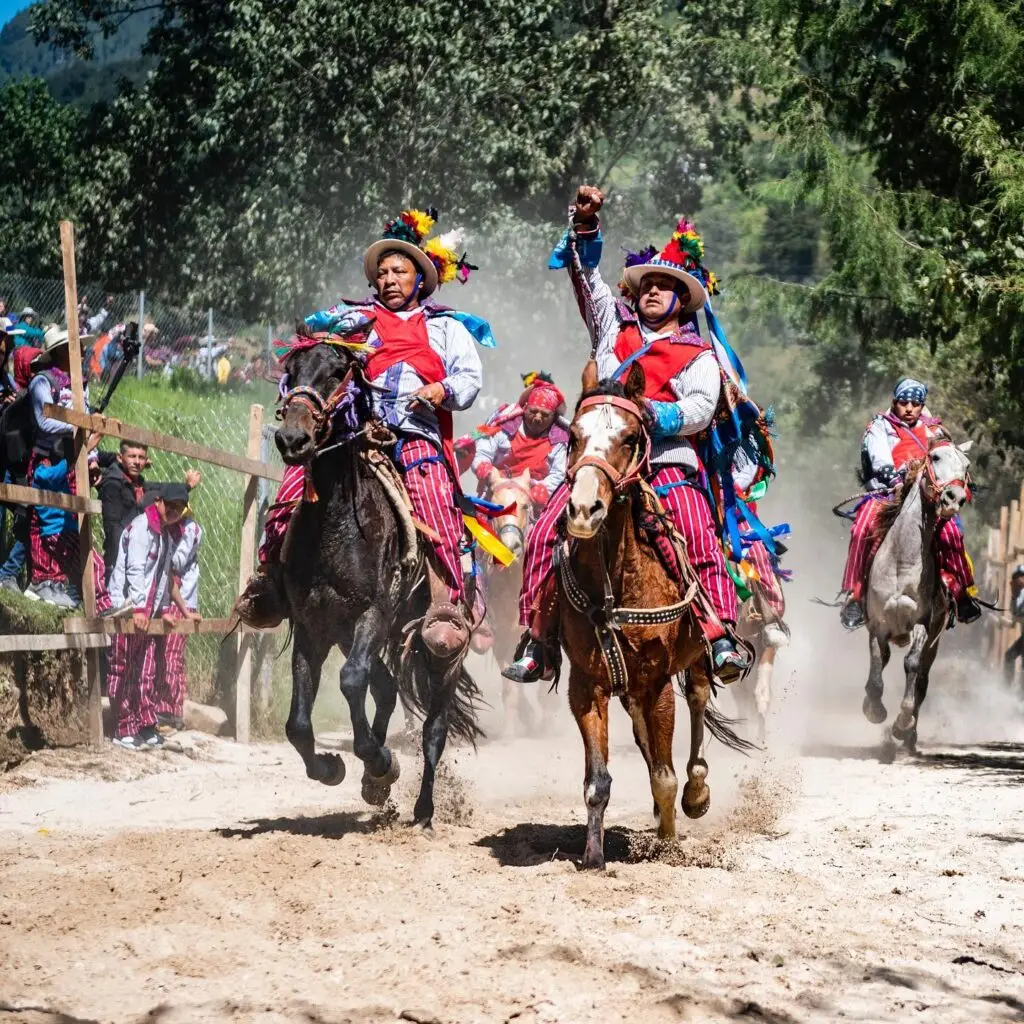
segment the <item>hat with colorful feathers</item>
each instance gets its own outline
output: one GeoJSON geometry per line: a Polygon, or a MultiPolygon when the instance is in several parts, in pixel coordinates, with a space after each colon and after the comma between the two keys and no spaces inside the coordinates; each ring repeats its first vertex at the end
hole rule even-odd
{"type": "Polygon", "coordinates": [[[659,253],[653,245],[638,252],[627,252],[621,287],[626,297],[635,298],[639,295],[641,281],[645,275],[656,273],[665,274],[685,284],[689,293],[689,300],[683,310],[684,314],[694,313],[704,307],[709,295],[717,294],[717,280],[714,274],[703,267],[704,248],[703,241],[692,223],[683,217],[678,223],[670,241],[659,253]]]}
{"type": "Polygon", "coordinates": [[[419,293],[425,297],[435,291],[439,285],[455,280],[464,284],[475,267],[468,262],[465,250],[459,255],[462,245],[462,231],[457,228],[440,235],[427,238],[439,215],[433,207],[424,211],[415,209],[404,210],[397,218],[386,223],[382,238],[370,245],[364,254],[364,270],[368,283],[375,285],[377,268],[382,257],[391,252],[398,252],[412,260],[417,267],[422,279],[419,293]]]}

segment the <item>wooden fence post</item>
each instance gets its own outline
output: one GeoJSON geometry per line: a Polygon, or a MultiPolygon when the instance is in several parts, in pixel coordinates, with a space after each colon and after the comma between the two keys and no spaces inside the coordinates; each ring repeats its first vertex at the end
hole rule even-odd
{"type": "MultiPolygon", "coordinates": [[[[73,407],[75,411],[85,413],[83,369],[78,317],[77,282],[73,224],[66,220],[60,223],[60,230],[65,291],[65,308],[73,407]]],[[[96,615],[95,582],[92,561],[91,521],[88,512],[78,515],[80,567],[80,590],[86,618],[93,619],[96,615]]],[[[89,694],[88,716],[90,740],[96,746],[103,745],[103,733],[99,652],[95,648],[83,652],[84,672],[89,694]]],[[[82,430],[75,430],[76,463],[75,468],[76,494],[87,499],[90,494],[87,441],[87,434],[82,430]]]]}
{"type": "MultiPolygon", "coordinates": [[[[250,736],[251,691],[254,643],[258,642],[258,635],[240,631],[238,641],[235,716],[235,737],[237,742],[248,743],[250,736]]],[[[239,593],[244,588],[253,570],[256,547],[256,533],[258,518],[258,505],[257,501],[259,478],[255,476],[248,476],[243,502],[243,520],[240,550],[239,577],[239,593]]],[[[261,452],[261,441],[263,421],[263,406],[254,403],[250,408],[247,456],[251,459],[259,460],[261,452]]]]}

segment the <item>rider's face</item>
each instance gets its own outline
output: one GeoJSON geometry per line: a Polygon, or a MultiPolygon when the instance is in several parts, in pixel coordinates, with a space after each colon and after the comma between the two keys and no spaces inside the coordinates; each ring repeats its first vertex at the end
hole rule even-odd
{"type": "Polygon", "coordinates": [[[907,399],[899,399],[894,402],[893,407],[896,417],[909,427],[915,427],[921,415],[923,408],[923,403],[911,401],[907,399]]]}
{"type": "Polygon", "coordinates": [[[685,286],[669,275],[657,273],[644,275],[641,281],[638,305],[640,314],[649,322],[658,323],[671,319],[674,313],[676,320],[689,297],[685,286]]]}
{"type": "Polygon", "coordinates": [[[525,432],[532,437],[538,437],[544,434],[552,425],[556,415],[555,411],[551,411],[528,405],[524,411],[523,417],[525,432]]]}
{"type": "Polygon", "coordinates": [[[378,264],[375,282],[380,302],[392,312],[405,308],[415,308],[418,304],[418,297],[414,294],[417,289],[417,268],[410,258],[397,254],[388,254],[378,264]]]}

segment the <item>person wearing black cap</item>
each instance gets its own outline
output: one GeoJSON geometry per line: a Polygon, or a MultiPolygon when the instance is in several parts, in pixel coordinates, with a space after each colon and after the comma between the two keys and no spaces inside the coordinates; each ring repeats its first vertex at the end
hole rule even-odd
{"type": "Polygon", "coordinates": [[[180,525],[188,506],[188,489],[184,483],[166,483],[160,487],[154,500],[123,532],[114,569],[110,579],[109,591],[115,613],[130,611],[136,632],[130,635],[117,637],[118,643],[112,646],[107,677],[108,693],[115,720],[114,743],[129,750],[142,750],[161,746],[164,740],[157,731],[156,687],[166,670],[166,637],[149,635],[147,631],[150,620],[159,617],[171,622],[175,620],[169,610],[174,599],[173,554],[180,535],[180,525]]]}

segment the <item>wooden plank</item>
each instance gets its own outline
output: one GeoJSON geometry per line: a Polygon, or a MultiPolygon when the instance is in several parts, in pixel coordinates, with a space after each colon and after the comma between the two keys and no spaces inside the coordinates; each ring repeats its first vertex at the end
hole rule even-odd
{"type": "MultiPolygon", "coordinates": [[[[65,292],[65,315],[67,319],[69,367],[72,391],[72,403],[74,411],[84,414],[86,410],[84,394],[83,363],[79,332],[76,265],[74,243],[74,229],[71,221],[65,220],[60,222],[60,231],[65,292]]],[[[78,515],[79,545],[80,591],[86,616],[92,619],[96,614],[95,578],[92,557],[92,534],[88,511],[78,515]]],[[[103,742],[100,666],[97,652],[91,650],[83,660],[83,670],[89,694],[88,714],[90,739],[94,746],[100,747],[103,742]]],[[[90,492],[88,450],[82,431],[77,431],[75,477],[77,494],[88,499],[90,492]]]]}
{"type": "Polygon", "coordinates": [[[62,650],[83,650],[108,647],[110,643],[109,636],[101,633],[79,633],[77,634],[14,634],[0,635],[0,654],[23,652],[62,650]]]}
{"type": "Polygon", "coordinates": [[[204,634],[225,635],[231,630],[235,619],[221,618],[196,621],[184,620],[168,623],[159,618],[150,620],[146,630],[137,629],[130,615],[115,617],[103,618],[71,617],[64,620],[63,625],[65,633],[76,634],[81,633],[132,634],[145,632],[150,635],[163,636],[171,634],[204,634]]]}
{"type": "MultiPolygon", "coordinates": [[[[237,742],[248,743],[250,737],[251,693],[254,637],[240,634],[238,640],[238,654],[236,680],[235,737],[237,742]]],[[[253,570],[256,550],[258,476],[249,476],[243,503],[243,524],[240,548],[239,579],[239,593],[245,586],[253,570]]],[[[258,460],[260,455],[263,420],[263,407],[254,403],[250,408],[247,454],[250,459],[258,460]]]]}
{"type": "Polygon", "coordinates": [[[100,434],[134,442],[239,472],[279,482],[283,480],[283,470],[278,467],[250,458],[207,447],[152,430],[124,423],[112,417],[94,413],[83,413],[47,404],[43,407],[45,414],[54,418],[100,434]]]}
{"type": "Polygon", "coordinates": [[[7,502],[25,505],[37,505],[61,509],[72,512],[82,513],[101,514],[102,506],[100,501],[86,497],[38,489],[14,484],[0,483],[0,502],[7,502]]]}

